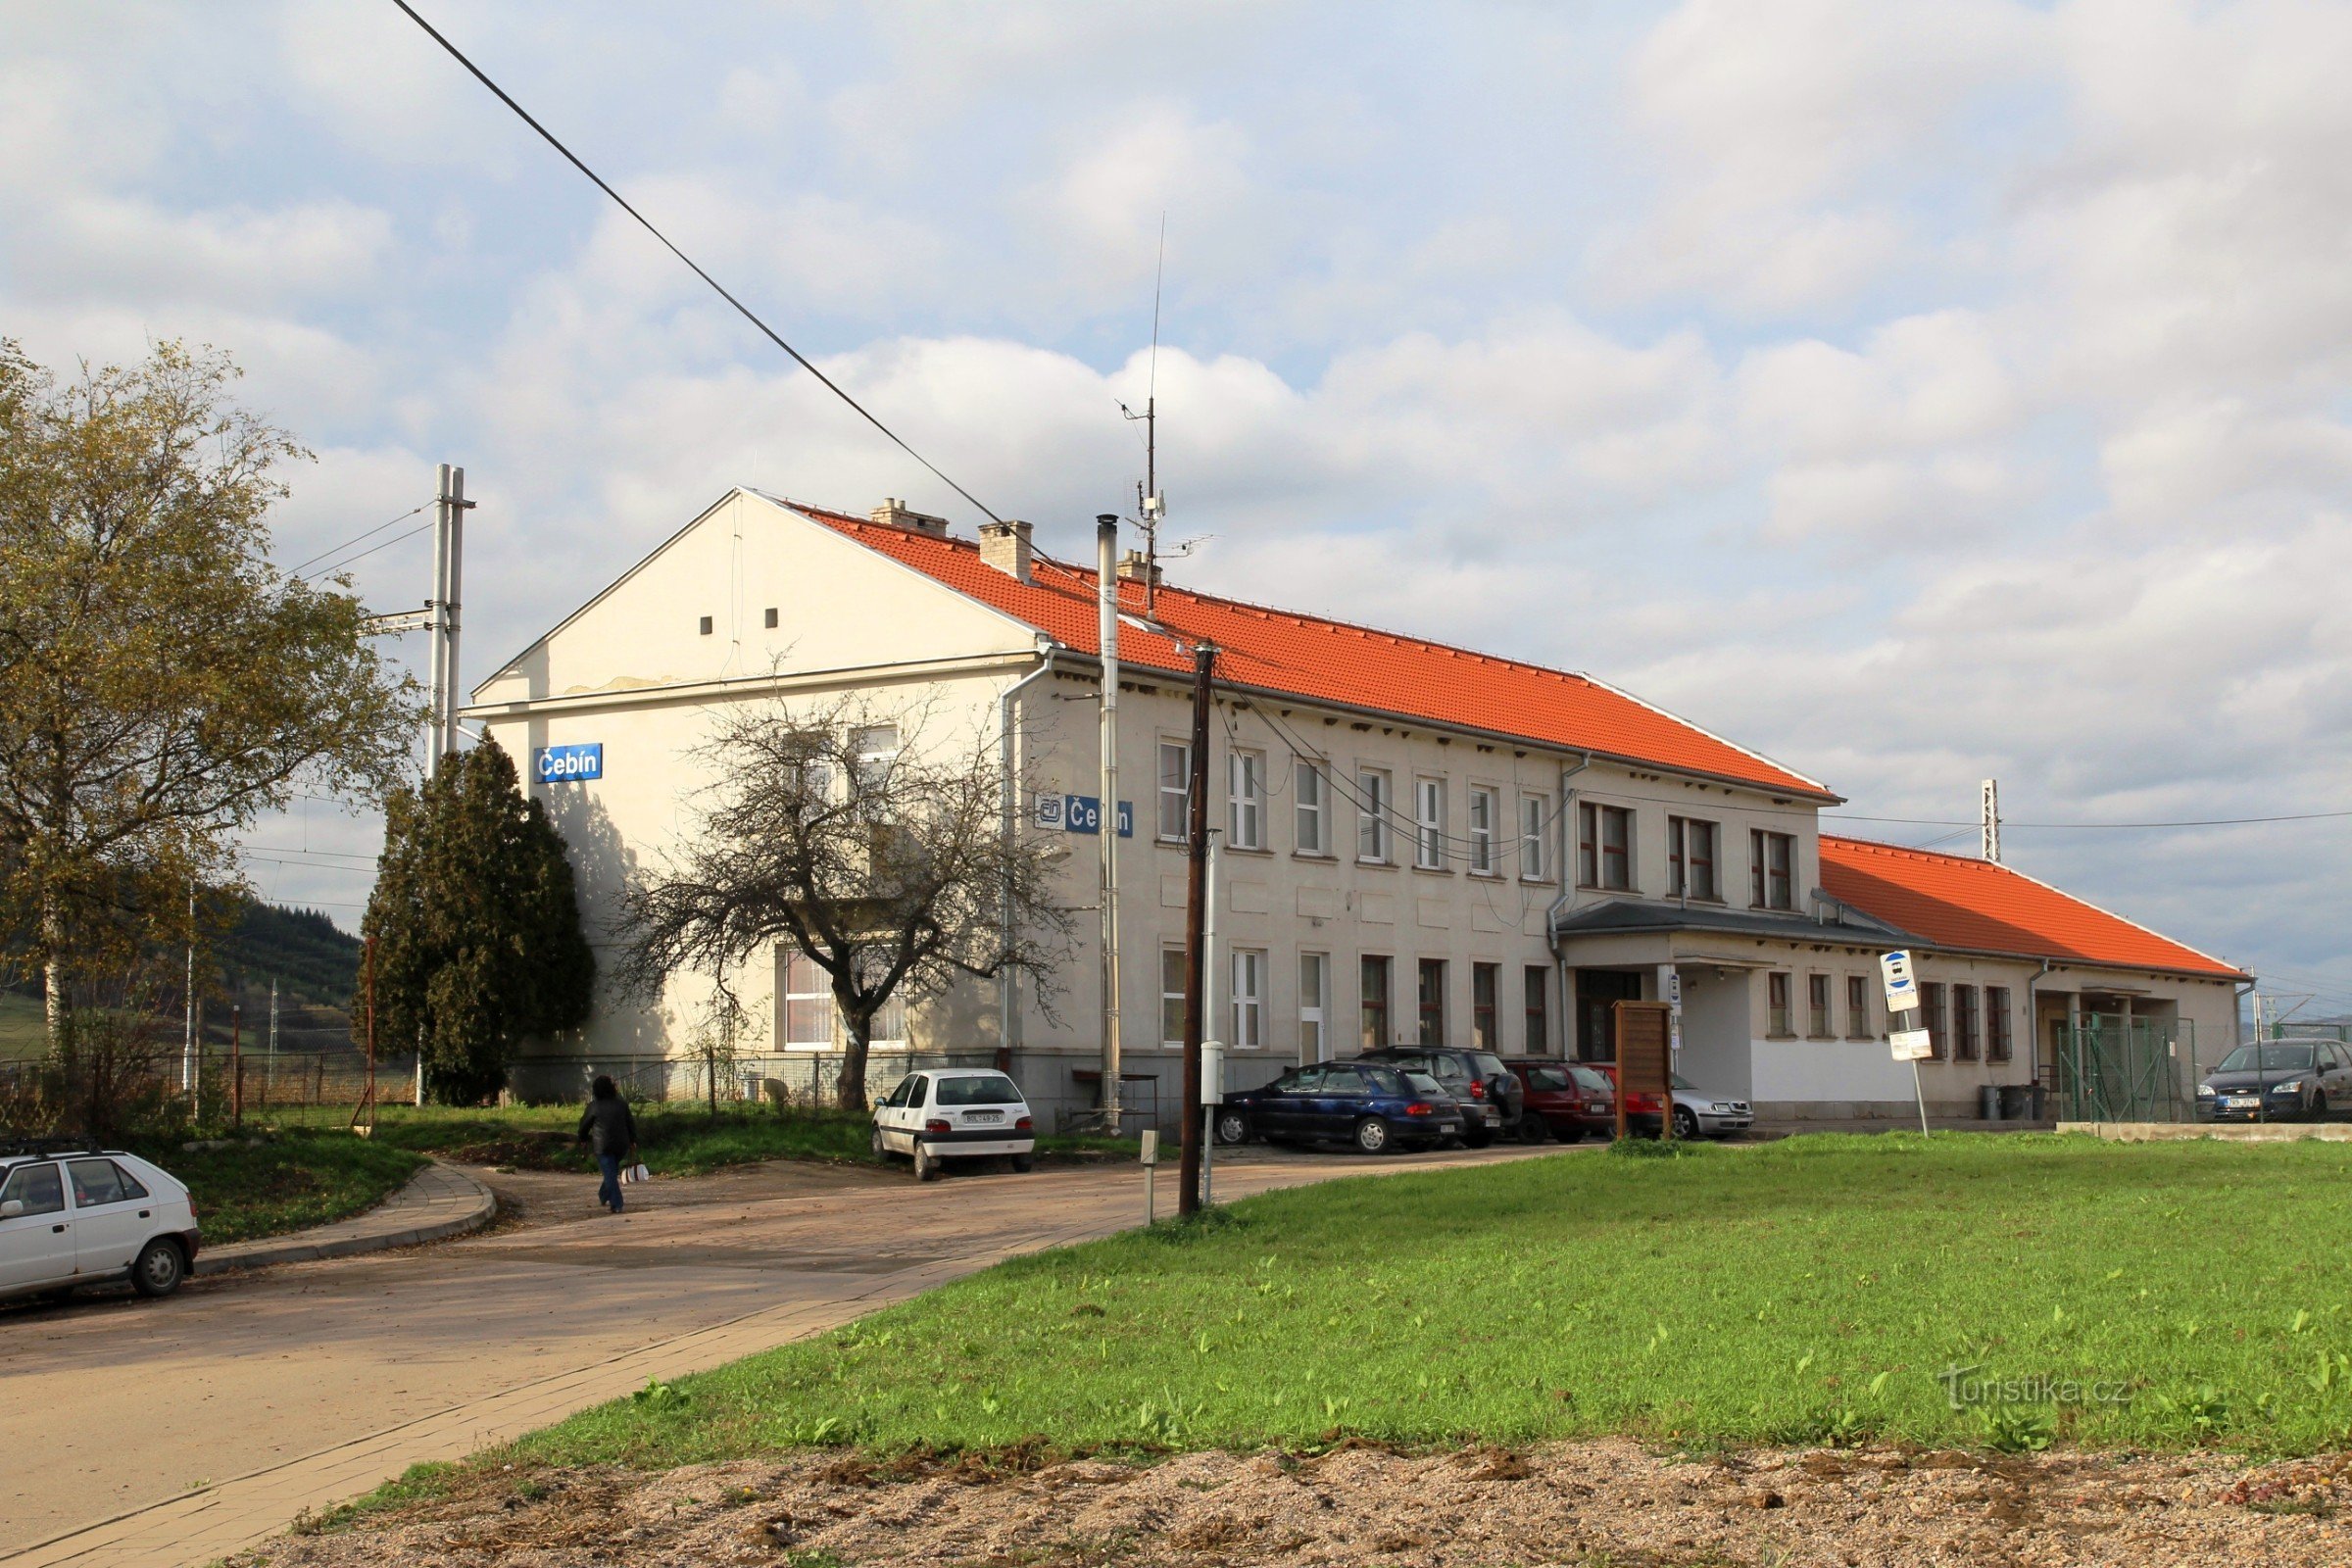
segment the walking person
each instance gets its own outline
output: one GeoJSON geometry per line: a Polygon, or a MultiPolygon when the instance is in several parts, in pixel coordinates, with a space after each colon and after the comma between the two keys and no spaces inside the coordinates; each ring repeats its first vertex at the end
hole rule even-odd
{"type": "Polygon", "coordinates": [[[577,1134],[579,1141],[589,1144],[603,1173],[598,1200],[616,1215],[624,1206],[619,1175],[625,1163],[635,1160],[637,1137],[633,1116],[610,1075],[598,1075],[593,1082],[591,1097],[583,1114],[577,1134]]]}

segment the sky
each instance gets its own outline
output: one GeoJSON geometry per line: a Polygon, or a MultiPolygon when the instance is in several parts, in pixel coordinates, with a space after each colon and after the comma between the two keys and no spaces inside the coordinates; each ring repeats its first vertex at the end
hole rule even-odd
{"type": "MultiPolygon", "coordinates": [[[[1156,390],[1167,540],[1200,542],[1171,569],[1187,583],[1594,673],[1822,780],[1848,798],[1846,832],[1974,852],[1978,785],[2000,780],[2006,862],[2243,965],[2310,1012],[2352,1011],[2352,817],[2166,831],[2078,825],[2351,812],[2352,101],[2352,6],[1820,0],[1680,4],[534,4],[417,2],[419,10],[705,266],[945,472],[1060,555],[1085,553],[1097,512],[1133,510],[1142,444],[1118,407],[1156,390]],[[1162,220],[1165,276],[1155,375],[1150,342],[1162,220]]],[[[183,6],[0,1],[0,332],[61,371],[177,338],[232,353],[245,398],[313,449],[272,527],[275,559],[290,568],[428,500],[438,461],[468,470],[465,681],[476,682],[734,484],[859,513],[894,495],[971,529],[979,514],[801,373],[438,50],[389,0],[183,6]]],[[[248,835],[255,888],[356,926],[381,826],[320,794],[248,835]]],[[[430,580],[420,515],[349,569],[372,609],[412,609],[430,580]]]]}

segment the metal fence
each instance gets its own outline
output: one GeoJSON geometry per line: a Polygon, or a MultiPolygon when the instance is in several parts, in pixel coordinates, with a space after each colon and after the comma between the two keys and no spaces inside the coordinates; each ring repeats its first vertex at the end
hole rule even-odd
{"type": "Polygon", "coordinates": [[[2196,1119],[2195,1088],[2202,1074],[2193,1020],[2124,1019],[2119,1015],[2084,1013],[2077,1025],[2058,1030],[2056,1071],[2062,1120],[2102,1122],[2188,1122],[2196,1119]]]}
{"type": "MultiPolygon", "coordinates": [[[[583,1054],[572,1056],[530,1056],[514,1062],[509,1074],[512,1097],[526,1102],[578,1100],[599,1074],[610,1074],[629,1100],[644,1102],[716,1100],[795,1106],[825,1106],[836,1102],[841,1082],[842,1058],[836,1052],[738,1055],[728,1059],[689,1056],[583,1054]]],[[[880,1097],[910,1071],[956,1067],[988,1067],[997,1064],[994,1052],[919,1053],[876,1051],[869,1055],[865,1079],[869,1098],[880,1097]]]]}

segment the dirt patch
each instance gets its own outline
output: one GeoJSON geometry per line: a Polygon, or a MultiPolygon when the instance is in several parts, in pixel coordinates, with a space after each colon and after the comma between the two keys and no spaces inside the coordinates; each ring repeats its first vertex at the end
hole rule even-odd
{"type": "Polygon", "coordinates": [[[1493,1447],[1417,1456],[1362,1446],[1315,1455],[1197,1453],[1147,1466],[1061,1458],[1033,1444],[987,1455],[907,1455],[880,1463],[824,1454],[641,1473],[609,1469],[470,1471],[450,1494],[371,1517],[347,1533],[288,1538],[230,1560],[244,1568],[411,1568],[524,1561],[541,1568],[613,1564],[906,1565],[909,1568],[1524,1568],[1546,1564],[1654,1568],[1909,1568],[1915,1564],[2331,1567],[2352,1560],[2352,1455],[2254,1466],[2214,1456],[2129,1458],[2051,1453],[2024,1459],[1886,1450],[1767,1451],[1675,1458],[1614,1440],[1519,1452],[1493,1447]]]}

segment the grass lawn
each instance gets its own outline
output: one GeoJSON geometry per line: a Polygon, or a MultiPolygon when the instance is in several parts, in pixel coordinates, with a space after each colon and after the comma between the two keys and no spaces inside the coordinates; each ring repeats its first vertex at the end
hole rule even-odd
{"type": "Polygon", "coordinates": [[[1605,1152],[1323,1185],[1246,1200],[1218,1223],[1123,1236],[1010,1262],[834,1332],[583,1413],[501,1452],[508,1458],[663,1465],[799,1446],[989,1448],[1037,1440],[1067,1451],[1329,1445],[1351,1437],[1406,1444],[1529,1441],[1618,1433],[1684,1446],[1865,1440],[2027,1448],[2047,1445],[2304,1452],[2352,1444],[2352,1262],[2339,1242],[2352,1152],[2330,1144],[2122,1146],[2054,1136],[1820,1136],[1663,1158],[1605,1152]],[[1938,1374],[1957,1365],[1981,1379],[2074,1379],[2115,1398],[1952,1410],[1938,1374]]]}
{"type": "Polygon", "coordinates": [[[45,1012],[40,1001],[9,992],[0,992],[0,1060],[35,1059],[46,1054],[45,1012]]]}
{"type": "Polygon", "coordinates": [[[227,1244],[326,1223],[364,1211],[406,1183],[425,1162],[421,1155],[340,1133],[279,1135],[219,1149],[185,1150],[177,1142],[136,1143],[132,1147],[189,1185],[198,1206],[200,1227],[206,1246],[227,1244]]]}

